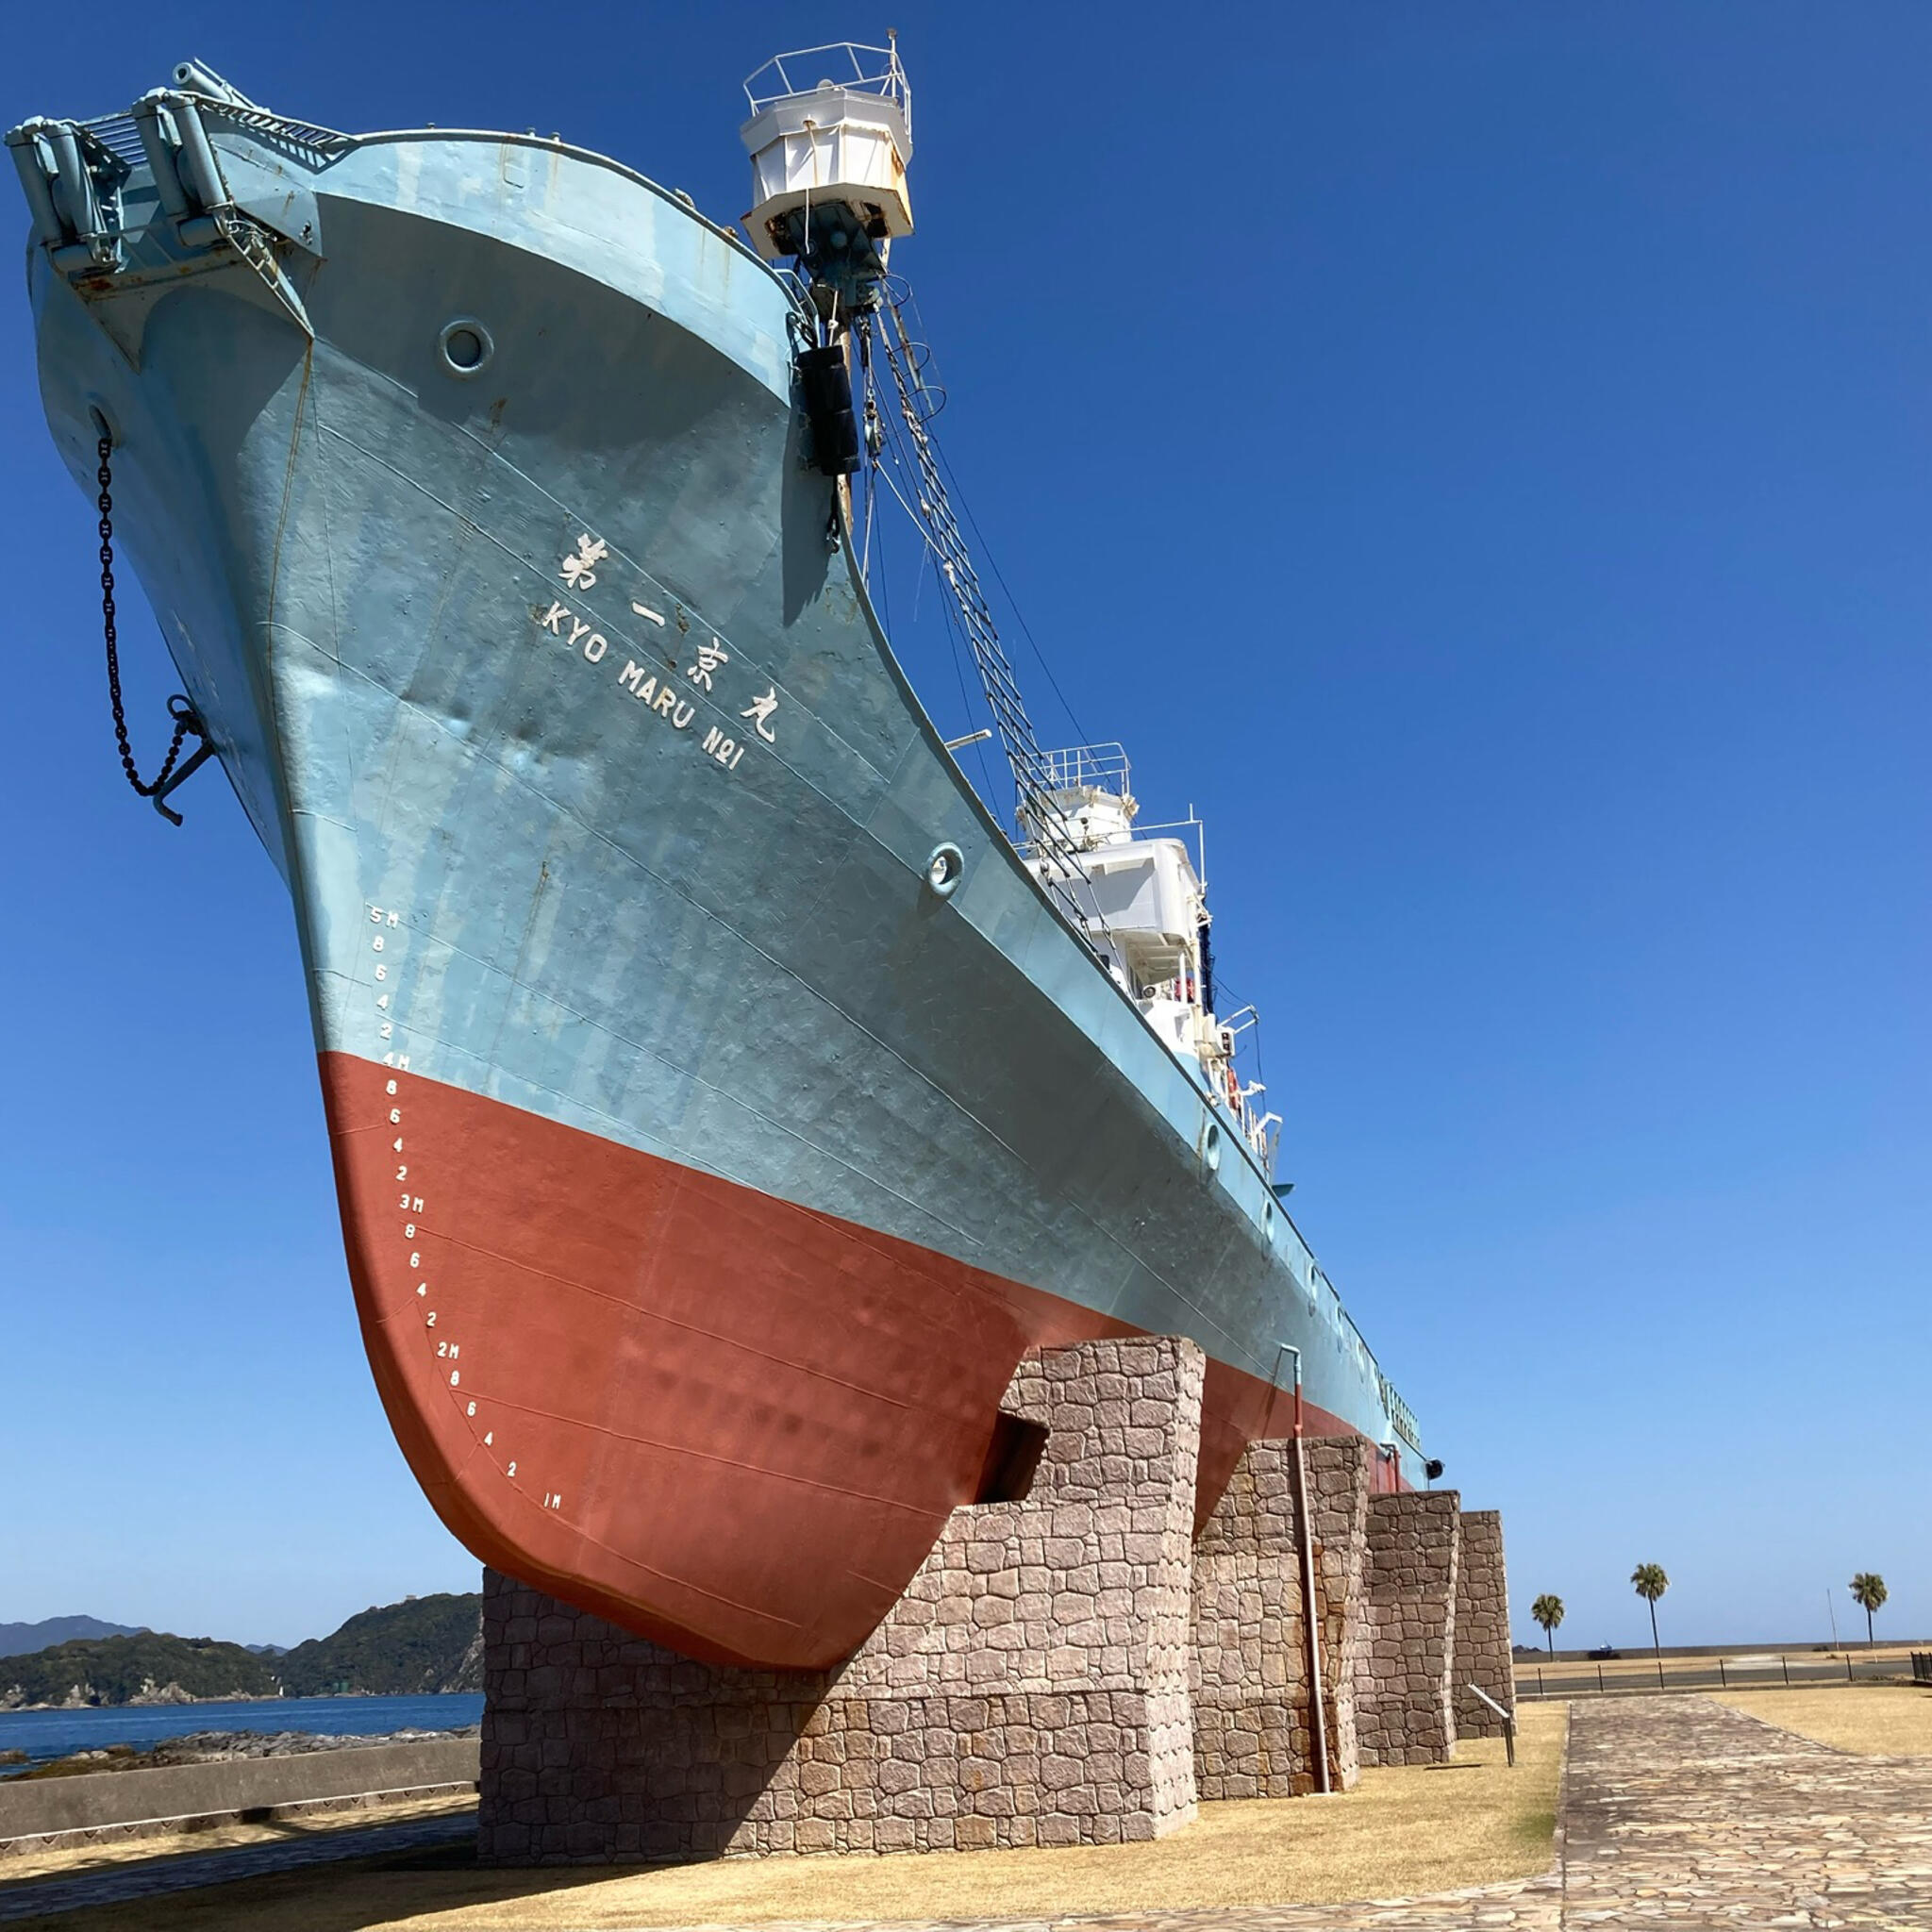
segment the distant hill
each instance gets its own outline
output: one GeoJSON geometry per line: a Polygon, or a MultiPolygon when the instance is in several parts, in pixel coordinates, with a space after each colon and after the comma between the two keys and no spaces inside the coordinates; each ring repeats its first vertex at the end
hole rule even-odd
{"type": "Polygon", "coordinates": [[[35,1705],[76,1706],[176,1702],[233,1696],[273,1697],[279,1689],[271,1666],[239,1645],[144,1632],[138,1634],[66,1642],[26,1655],[0,1657],[0,1709],[35,1705]]]}
{"type": "Polygon", "coordinates": [[[147,1626],[125,1626],[87,1616],[54,1617],[35,1623],[0,1623],[0,1657],[28,1653],[74,1641],[142,1634],[147,1626]]]}
{"type": "Polygon", "coordinates": [[[433,1594],[358,1613],[327,1638],[303,1642],[272,1662],[290,1695],[314,1695],[349,1689],[381,1695],[482,1690],[481,1596],[475,1592],[433,1594]]]}
{"type": "Polygon", "coordinates": [[[360,1612],[327,1638],[307,1641],[279,1656],[215,1641],[145,1632],[65,1641],[26,1654],[0,1656],[0,1710],[34,1705],[119,1705],[232,1697],[306,1696],[345,1692],[392,1695],[482,1690],[481,1597],[475,1592],[434,1594],[360,1612]]]}

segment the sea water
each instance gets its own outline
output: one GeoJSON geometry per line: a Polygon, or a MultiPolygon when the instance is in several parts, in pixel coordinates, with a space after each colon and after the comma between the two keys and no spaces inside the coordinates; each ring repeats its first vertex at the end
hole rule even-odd
{"type": "Polygon", "coordinates": [[[484,1700],[480,1692],[405,1696],[340,1696],[0,1712],[0,1751],[24,1750],[35,1763],[80,1751],[125,1743],[145,1751],[163,1740],[200,1731],[301,1732],[333,1736],[368,1736],[406,1729],[457,1729],[480,1721],[484,1700]]]}

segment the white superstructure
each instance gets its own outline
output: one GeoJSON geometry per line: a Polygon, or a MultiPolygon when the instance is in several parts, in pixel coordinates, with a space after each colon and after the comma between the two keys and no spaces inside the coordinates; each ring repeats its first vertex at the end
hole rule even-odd
{"type": "MultiPolygon", "coordinates": [[[[1197,1062],[1210,1095],[1225,1108],[1257,1152],[1269,1158],[1279,1116],[1259,1110],[1264,1088],[1258,1079],[1243,1082],[1234,1064],[1240,1038],[1257,1023],[1252,1008],[1223,1024],[1211,1008],[1206,888],[1184,833],[1202,834],[1198,820],[1135,832],[1139,805],[1131,791],[1129,763],[1120,743],[1106,743],[1045,753],[1047,789],[1040,814],[1051,812],[1057,851],[1072,846],[1084,875],[1071,892],[1082,905],[1089,940],[1112,976],[1131,995],[1147,1024],[1172,1048],[1197,1062]]],[[[1023,813],[1023,830],[1037,842],[1042,829],[1023,813]]],[[[1047,861],[1029,853],[1028,864],[1038,876],[1047,861]]]]}
{"type": "Polygon", "coordinates": [[[753,113],[740,131],[753,165],[754,205],[742,221],[755,248],[767,261],[797,254],[811,214],[820,209],[842,214],[855,240],[863,235],[883,260],[890,241],[913,231],[906,173],[911,155],[909,87],[893,41],[885,49],[841,42],[775,57],[744,84],[753,113]]]}

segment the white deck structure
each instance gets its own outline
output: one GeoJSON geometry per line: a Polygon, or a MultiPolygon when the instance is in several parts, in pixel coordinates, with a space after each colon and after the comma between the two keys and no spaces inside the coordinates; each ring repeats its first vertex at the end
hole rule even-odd
{"type": "MultiPolygon", "coordinates": [[[[1131,791],[1129,763],[1120,743],[1105,743],[1047,752],[1050,789],[1044,804],[1059,832],[1078,856],[1087,885],[1075,894],[1089,908],[1085,924],[1091,941],[1112,976],[1133,998],[1145,1022],[1165,1043],[1198,1065],[1210,1095],[1225,1108],[1255,1150],[1268,1160],[1280,1116],[1258,1109],[1264,1088],[1257,1079],[1243,1084],[1234,1065],[1239,1036],[1258,1022],[1251,1008],[1223,1024],[1208,1003],[1209,974],[1204,962],[1208,924],[1207,889],[1184,833],[1193,832],[1198,851],[1203,828],[1197,819],[1135,832],[1139,805],[1131,791]]],[[[1028,858],[1037,875],[1043,861],[1028,858]]]]}

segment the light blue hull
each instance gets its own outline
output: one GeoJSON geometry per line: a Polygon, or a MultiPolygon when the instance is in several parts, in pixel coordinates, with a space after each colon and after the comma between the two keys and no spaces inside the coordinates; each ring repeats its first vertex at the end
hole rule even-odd
{"type": "MultiPolygon", "coordinates": [[[[946,752],[894,662],[834,521],[834,485],[803,463],[791,384],[791,296],[775,275],[675,199],[608,161],[539,142],[442,133],[373,137],[325,150],[208,114],[226,172],[309,222],[309,245],[277,248],[297,308],[220,247],[160,287],[133,239],[116,274],[73,279],[37,244],[28,262],[49,423],[75,479],[92,494],[97,409],[113,430],[117,525],[238,794],[292,891],[324,1066],[351,1066],[330,1093],[350,1253],[390,1412],[439,1508],[489,1557],[693,1649],[788,1663],[838,1647],[907,1580],[888,1574],[835,1633],[738,1563],[721,1595],[816,1635],[758,1640],[690,1607],[691,1556],[608,1547],[631,1517],[597,1482],[638,1399],[630,1314],[539,1404],[571,1481],[508,1477],[473,1394],[522,1351],[574,1346],[534,1290],[528,1330],[478,1295],[449,1388],[430,1334],[399,1339],[424,1239],[389,1228],[387,1124],[342,1097],[401,1081],[397,1109],[433,1084],[850,1229],[1119,1326],[1194,1337],[1217,1366],[1219,1438],[1204,1458],[1204,1504],[1247,1436],[1284,1429],[1296,1352],[1318,1426],[1353,1428],[1419,1465],[1413,1429],[1239,1133],[1223,1131],[1218,1167],[1203,1156],[1217,1107],[1058,916],[946,752]],[[946,841],[965,855],[958,891],[937,896],[926,865],[946,841]],[[488,358],[461,374],[440,346],[451,326],[472,328],[488,358]]],[[[450,1297],[516,1187],[498,1173],[464,1220],[475,1164],[454,1142],[437,1145],[441,1202],[399,1209],[435,1226],[450,1297]]],[[[934,1524],[960,1496],[957,1453],[935,1450],[941,1468],[905,1477],[934,1524]]],[[[883,1350],[876,1400],[920,1406],[905,1336],[883,1350]]],[[[707,1295],[753,1298],[744,1238],[724,1245],[707,1295]]],[[[791,1455],[782,1413],[737,1460],[769,1474],[791,1455]]],[[[817,1285],[826,1325],[847,1321],[834,1278],[817,1285]]],[[[140,171],[123,191],[129,229],[144,220],[140,171]]],[[[854,1468],[875,1442],[855,1423],[854,1468]]]]}

